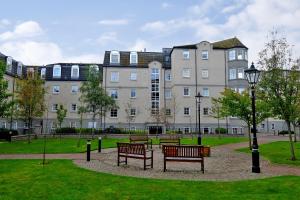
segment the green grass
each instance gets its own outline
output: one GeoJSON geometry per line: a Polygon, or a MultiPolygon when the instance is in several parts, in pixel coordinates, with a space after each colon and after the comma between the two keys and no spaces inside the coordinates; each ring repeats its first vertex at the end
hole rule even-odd
{"type": "MultiPolygon", "coordinates": [[[[86,139],[81,139],[80,145],[81,146],[77,147],[77,138],[61,138],[63,139],[55,138],[48,138],[46,145],[46,153],[78,153],[86,151],[86,139]]],[[[25,141],[16,141],[11,143],[7,142],[0,142],[0,154],[25,153],[43,153],[43,145],[44,139],[38,139],[36,140],[32,140],[32,143],[28,144],[27,140],[25,141]]],[[[203,138],[203,144],[213,146],[231,143],[235,143],[245,141],[248,139],[241,137],[225,137],[221,138],[213,137],[203,138]]],[[[129,140],[127,139],[104,138],[102,142],[102,148],[116,147],[116,142],[126,142],[129,140]]],[[[193,138],[184,138],[181,140],[182,144],[197,144],[197,137],[193,138]]],[[[95,151],[98,147],[98,142],[96,139],[92,141],[91,149],[95,151]]],[[[158,139],[153,139],[153,144],[158,144],[158,139]]]]}
{"type": "MultiPolygon", "coordinates": [[[[300,143],[294,143],[296,158],[299,160],[294,161],[290,160],[291,156],[290,150],[290,146],[289,142],[285,141],[277,141],[279,142],[274,142],[260,145],[259,148],[260,155],[269,160],[273,163],[282,164],[292,165],[300,167],[300,143]]],[[[238,151],[250,153],[251,151],[247,148],[242,148],[244,149],[239,149],[238,151]]]]}
{"type": "Polygon", "coordinates": [[[174,199],[246,199],[265,200],[270,199],[274,200],[279,199],[299,199],[300,193],[300,177],[292,176],[278,177],[258,180],[229,182],[182,181],[147,179],[117,176],[85,170],[77,167],[70,160],[51,160],[49,164],[44,167],[41,165],[39,160],[0,160],[0,199],[10,200],[15,199],[59,199],[72,200],[81,199],[85,200],[102,199],[157,199],[161,200],[174,199]]]}

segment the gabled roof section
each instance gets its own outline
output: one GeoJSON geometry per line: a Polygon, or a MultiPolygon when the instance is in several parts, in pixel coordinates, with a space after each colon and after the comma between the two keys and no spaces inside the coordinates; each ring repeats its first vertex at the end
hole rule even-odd
{"type": "Polygon", "coordinates": [[[103,66],[106,67],[137,67],[144,68],[148,67],[148,64],[153,61],[157,61],[161,63],[162,63],[163,67],[165,66],[164,61],[164,54],[161,52],[137,52],[138,56],[138,63],[136,64],[130,64],[130,51],[118,51],[120,54],[120,63],[118,64],[113,63],[112,65],[110,62],[110,52],[112,51],[105,51],[103,66]]]}
{"type": "Polygon", "coordinates": [[[222,49],[239,48],[244,48],[248,49],[238,38],[234,37],[235,38],[232,38],[216,42],[212,43],[213,45],[213,49],[222,49]]]}

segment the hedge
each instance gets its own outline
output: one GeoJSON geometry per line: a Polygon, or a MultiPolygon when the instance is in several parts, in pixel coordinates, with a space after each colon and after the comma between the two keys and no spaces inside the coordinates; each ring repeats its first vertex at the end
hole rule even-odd
{"type": "Polygon", "coordinates": [[[11,136],[15,136],[18,135],[18,131],[16,130],[11,130],[4,128],[0,128],[0,139],[4,139],[8,141],[11,141],[11,136]],[[11,131],[11,135],[10,133],[11,131]]]}

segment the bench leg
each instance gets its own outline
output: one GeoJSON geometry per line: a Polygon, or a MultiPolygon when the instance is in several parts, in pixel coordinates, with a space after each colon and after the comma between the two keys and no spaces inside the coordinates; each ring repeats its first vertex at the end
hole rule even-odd
{"type": "Polygon", "coordinates": [[[125,163],[127,166],[127,159],[129,158],[125,157],[125,163]]]}
{"type": "Polygon", "coordinates": [[[153,168],[153,151],[151,151],[151,168],[153,168]]]}
{"type": "Polygon", "coordinates": [[[146,159],[144,157],[144,170],[146,170],[146,159]]]}
{"type": "Polygon", "coordinates": [[[164,173],[166,170],[166,160],[164,158],[164,173]]]}
{"type": "Polygon", "coordinates": [[[204,173],[204,161],[202,161],[201,164],[201,168],[203,175],[204,173]]]}
{"type": "Polygon", "coordinates": [[[118,154],[117,165],[118,167],[120,163],[120,158],[118,154]]]}

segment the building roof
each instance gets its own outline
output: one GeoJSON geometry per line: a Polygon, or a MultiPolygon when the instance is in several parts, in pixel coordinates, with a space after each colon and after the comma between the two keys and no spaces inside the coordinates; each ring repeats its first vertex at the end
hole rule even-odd
{"type": "Polygon", "coordinates": [[[213,44],[213,48],[216,49],[226,49],[235,48],[237,47],[249,49],[237,38],[235,37],[233,38],[232,38],[216,42],[212,43],[213,44]]]}
{"type": "Polygon", "coordinates": [[[163,66],[165,66],[164,61],[164,54],[161,52],[137,52],[138,56],[138,63],[136,64],[130,64],[130,51],[118,51],[120,54],[120,63],[118,64],[111,64],[110,61],[110,52],[112,51],[105,51],[104,59],[103,64],[104,67],[110,67],[108,66],[115,67],[137,67],[144,68],[149,66],[147,65],[153,61],[157,61],[161,63],[162,63],[163,66]]]}

